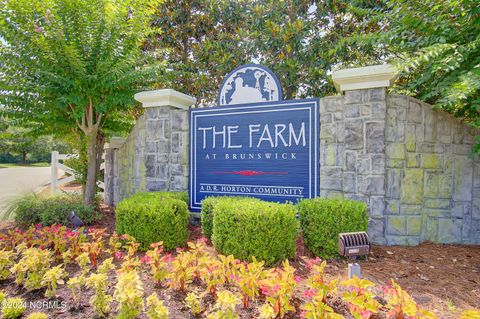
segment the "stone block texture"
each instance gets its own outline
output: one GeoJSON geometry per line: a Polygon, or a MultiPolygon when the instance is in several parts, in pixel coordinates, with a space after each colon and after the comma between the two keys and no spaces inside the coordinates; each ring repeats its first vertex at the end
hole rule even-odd
{"type": "Polygon", "coordinates": [[[181,109],[170,106],[148,107],[139,119],[123,145],[115,151],[114,168],[114,194],[113,202],[115,203],[138,192],[147,191],[185,191],[188,187],[188,128],[188,110],[181,109]]]}
{"type": "Polygon", "coordinates": [[[471,155],[474,136],[480,134],[470,127],[462,123],[449,114],[442,111],[435,110],[429,105],[410,97],[395,95],[387,95],[386,138],[387,151],[386,174],[386,202],[393,207],[385,211],[386,232],[385,237],[388,244],[406,244],[411,245],[426,241],[445,243],[465,243],[480,244],[479,209],[480,159],[471,155]],[[393,218],[404,215],[406,223],[402,224],[393,218]]]}
{"type": "Polygon", "coordinates": [[[480,159],[471,156],[474,136],[480,134],[445,112],[433,110],[430,105],[407,96],[387,95],[384,88],[348,91],[343,96],[321,98],[320,185],[321,197],[340,197],[364,201],[368,205],[370,238],[374,243],[393,245],[415,245],[424,241],[480,244],[480,159]]]}
{"type": "Polygon", "coordinates": [[[387,159],[386,154],[387,149],[385,133],[386,129],[386,92],[385,88],[363,90],[347,91],[344,96],[338,96],[322,98],[320,104],[321,123],[320,150],[320,197],[340,197],[363,201],[368,205],[370,219],[369,224],[369,233],[372,240],[377,243],[386,243],[385,233],[386,229],[385,212],[387,205],[386,200],[386,163],[387,159]]]}

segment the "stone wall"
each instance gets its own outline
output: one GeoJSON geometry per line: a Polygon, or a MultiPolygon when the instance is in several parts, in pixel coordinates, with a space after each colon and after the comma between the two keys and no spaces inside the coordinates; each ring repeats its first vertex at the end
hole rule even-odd
{"type": "Polygon", "coordinates": [[[473,129],[461,123],[448,113],[434,110],[430,105],[406,96],[389,95],[387,99],[386,139],[386,163],[387,177],[386,181],[385,236],[388,244],[417,244],[425,240],[444,243],[480,243],[480,160],[472,158],[471,151],[475,133],[473,129]]]}
{"type": "Polygon", "coordinates": [[[365,201],[369,208],[369,234],[374,243],[414,245],[427,240],[444,243],[480,243],[480,160],[470,156],[475,131],[444,112],[432,110],[431,106],[407,96],[387,95],[384,88],[346,91],[344,96],[321,98],[321,166],[320,195],[324,197],[341,197],[365,201]]]}
{"type": "Polygon", "coordinates": [[[370,221],[369,226],[369,232],[372,240],[377,243],[383,243],[385,222],[384,214],[386,187],[385,129],[386,105],[386,88],[377,88],[365,90],[347,91],[344,96],[338,96],[322,98],[320,104],[321,129],[320,142],[320,197],[342,197],[366,202],[369,208],[370,221]]]}
{"type": "Polygon", "coordinates": [[[145,113],[138,121],[122,146],[115,151],[116,155],[114,161],[114,190],[113,203],[116,204],[120,200],[140,191],[183,191],[188,189],[188,110],[170,106],[147,107],[145,113]]]}

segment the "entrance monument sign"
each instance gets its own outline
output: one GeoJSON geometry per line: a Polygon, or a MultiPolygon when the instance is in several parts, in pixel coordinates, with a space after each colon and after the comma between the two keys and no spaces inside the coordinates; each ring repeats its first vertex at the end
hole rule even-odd
{"type": "Polygon", "coordinates": [[[313,198],[319,194],[319,99],[281,101],[281,88],[275,75],[269,70],[261,66],[247,65],[235,70],[227,76],[220,90],[219,101],[222,106],[194,109],[190,111],[190,207],[194,212],[200,209],[201,201],[204,197],[225,195],[258,197],[265,200],[281,202],[290,201],[295,202],[302,198],[313,198]]]}

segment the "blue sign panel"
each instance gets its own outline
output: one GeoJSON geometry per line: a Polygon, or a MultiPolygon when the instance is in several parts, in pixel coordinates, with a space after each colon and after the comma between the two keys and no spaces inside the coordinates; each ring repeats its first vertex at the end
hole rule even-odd
{"type": "Polygon", "coordinates": [[[319,189],[319,99],[308,99],[207,108],[192,109],[190,116],[190,207],[192,211],[199,211],[202,199],[207,197],[224,195],[257,197],[264,200],[280,202],[295,201],[304,198],[312,198],[318,195],[319,189]]]}

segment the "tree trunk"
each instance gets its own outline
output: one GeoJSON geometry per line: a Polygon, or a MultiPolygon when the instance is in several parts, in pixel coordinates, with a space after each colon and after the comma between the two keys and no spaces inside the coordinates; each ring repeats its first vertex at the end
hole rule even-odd
{"type": "Polygon", "coordinates": [[[87,138],[87,149],[88,163],[86,183],[85,187],[84,196],[84,205],[93,205],[94,203],[96,192],[97,168],[97,138],[98,132],[94,130],[87,138]]]}
{"type": "Polygon", "coordinates": [[[105,137],[104,132],[100,131],[97,136],[97,141],[96,145],[97,149],[96,148],[97,153],[96,172],[96,180],[103,180],[101,177],[101,172],[100,167],[102,163],[103,159],[102,159],[104,151],[105,137]]]}

